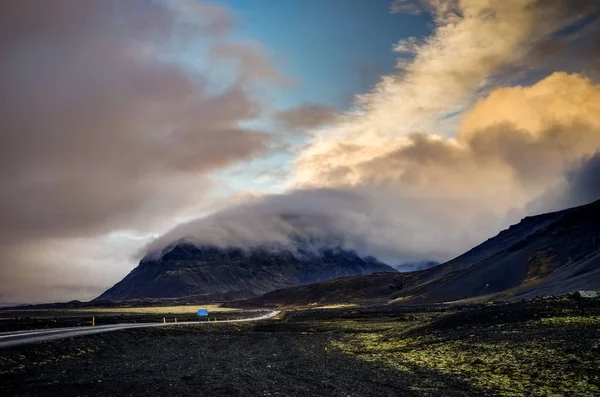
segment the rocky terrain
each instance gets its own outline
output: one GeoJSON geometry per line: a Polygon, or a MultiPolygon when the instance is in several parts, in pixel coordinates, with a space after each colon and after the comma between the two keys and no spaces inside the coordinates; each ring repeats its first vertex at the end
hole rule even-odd
{"type": "Polygon", "coordinates": [[[150,255],[144,258],[136,268],[121,281],[101,295],[96,300],[118,301],[135,299],[187,297],[205,301],[225,301],[256,296],[277,289],[328,280],[340,277],[369,274],[379,272],[395,272],[394,269],[372,258],[362,258],[354,252],[340,248],[306,249],[270,249],[258,247],[251,249],[203,247],[183,243],[168,248],[159,255],[150,255]]]}

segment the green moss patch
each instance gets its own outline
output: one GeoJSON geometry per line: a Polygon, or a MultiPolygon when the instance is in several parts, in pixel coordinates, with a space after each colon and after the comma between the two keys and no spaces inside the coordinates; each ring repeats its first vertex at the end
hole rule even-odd
{"type": "Polygon", "coordinates": [[[465,323],[452,328],[435,329],[435,324],[445,322],[423,323],[419,326],[409,326],[395,322],[392,327],[368,330],[361,326],[362,332],[344,335],[331,342],[332,347],[348,355],[411,374],[430,371],[466,381],[477,388],[496,395],[509,397],[532,396],[556,397],[569,396],[585,397],[600,396],[600,315],[578,315],[574,316],[556,316],[525,321],[518,323],[486,325],[465,323]]]}

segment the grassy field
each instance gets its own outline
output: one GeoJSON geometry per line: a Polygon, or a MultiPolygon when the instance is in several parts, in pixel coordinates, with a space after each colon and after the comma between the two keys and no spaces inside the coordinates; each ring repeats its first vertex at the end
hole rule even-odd
{"type": "Polygon", "coordinates": [[[67,311],[83,313],[87,312],[115,314],[129,314],[127,313],[136,314],[196,314],[198,309],[203,308],[208,309],[209,313],[219,313],[236,311],[240,311],[240,309],[222,307],[218,304],[208,304],[206,305],[190,305],[168,306],[144,307],[125,307],[103,308],[92,308],[74,309],[64,310],[67,311]]]}
{"type": "Polygon", "coordinates": [[[333,309],[348,308],[356,307],[360,306],[357,304],[344,304],[326,305],[322,305],[315,304],[311,305],[308,305],[307,308],[316,309],[314,310],[325,309],[333,309]]]}
{"type": "Polygon", "coordinates": [[[241,318],[254,315],[254,311],[250,310],[222,307],[218,304],[207,304],[205,305],[181,305],[134,307],[102,307],[76,308],[30,309],[9,309],[0,311],[0,332],[82,326],[92,325],[92,318],[96,325],[102,325],[122,323],[166,322],[185,321],[198,321],[197,311],[200,307],[208,309],[208,316],[201,320],[225,320],[233,318],[241,318]]]}

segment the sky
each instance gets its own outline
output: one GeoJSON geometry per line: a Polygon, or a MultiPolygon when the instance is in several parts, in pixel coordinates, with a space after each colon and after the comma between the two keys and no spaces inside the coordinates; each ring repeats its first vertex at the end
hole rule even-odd
{"type": "Polygon", "coordinates": [[[412,262],[448,260],[527,216],[600,199],[600,3],[584,0],[264,0],[133,0],[129,1],[25,0],[0,4],[0,302],[5,304],[92,299],[126,275],[145,254],[155,254],[176,240],[224,246],[287,248],[300,238],[318,245],[339,245],[365,255],[373,255],[401,269],[412,262]]]}

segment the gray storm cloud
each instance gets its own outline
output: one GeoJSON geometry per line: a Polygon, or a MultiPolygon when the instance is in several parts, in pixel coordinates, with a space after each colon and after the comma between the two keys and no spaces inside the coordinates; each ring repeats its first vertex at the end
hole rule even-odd
{"type": "Polygon", "coordinates": [[[275,118],[280,123],[282,128],[287,131],[300,131],[304,132],[307,129],[315,128],[334,123],[339,117],[338,112],[333,108],[326,105],[310,104],[306,103],[289,109],[284,110],[278,113],[275,118]]]}
{"type": "MultiPolygon", "coordinates": [[[[150,2],[94,2],[60,1],[54,3],[26,1],[4,5],[2,15],[3,34],[0,40],[7,45],[1,55],[0,78],[2,82],[0,120],[3,145],[0,149],[2,180],[0,203],[2,210],[2,234],[16,235],[32,233],[59,235],[64,232],[106,230],[117,225],[128,226],[131,216],[148,205],[149,199],[168,186],[168,177],[205,172],[257,154],[265,147],[266,135],[239,127],[239,121],[251,119],[261,112],[260,104],[247,95],[240,81],[223,91],[212,95],[208,84],[174,64],[163,60],[152,46],[166,45],[179,20],[173,11],[150,2]]],[[[209,38],[221,30],[210,23],[199,31],[209,38]]]]}
{"type": "MultiPolygon", "coordinates": [[[[247,42],[238,42],[228,37],[235,24],[228,9],[202,2],[165,2],[104,0],[100,1],[57,0],[52,2],[25,0],[0,3],[0,178],[0,291],[7,295],[27,295],[18,288],[52,290],[57,278],[46,253],[62,239],[92,237],[123,228],[145,230],[161,218],[170,217],[199,199],[210,186],[208,172],[262,154],[268,143],[268,134],[241,126],[242,122],[253,119],[263,112],[263,104],[246,88],[250,83],[255,93],[257,84],[278,84],[284,76],[271,65],[266,52],[247,42]],[[232,69],[231,74],[220,77],[232,83],[225,87],[216,86],[205,71],[168,58],[184,46],[195,48],[204,68],[211,70],[232,69]]],[[[62,272],[77,272],[77,265],[68,266],[69,258],[62,258],[62,272]]]]}

